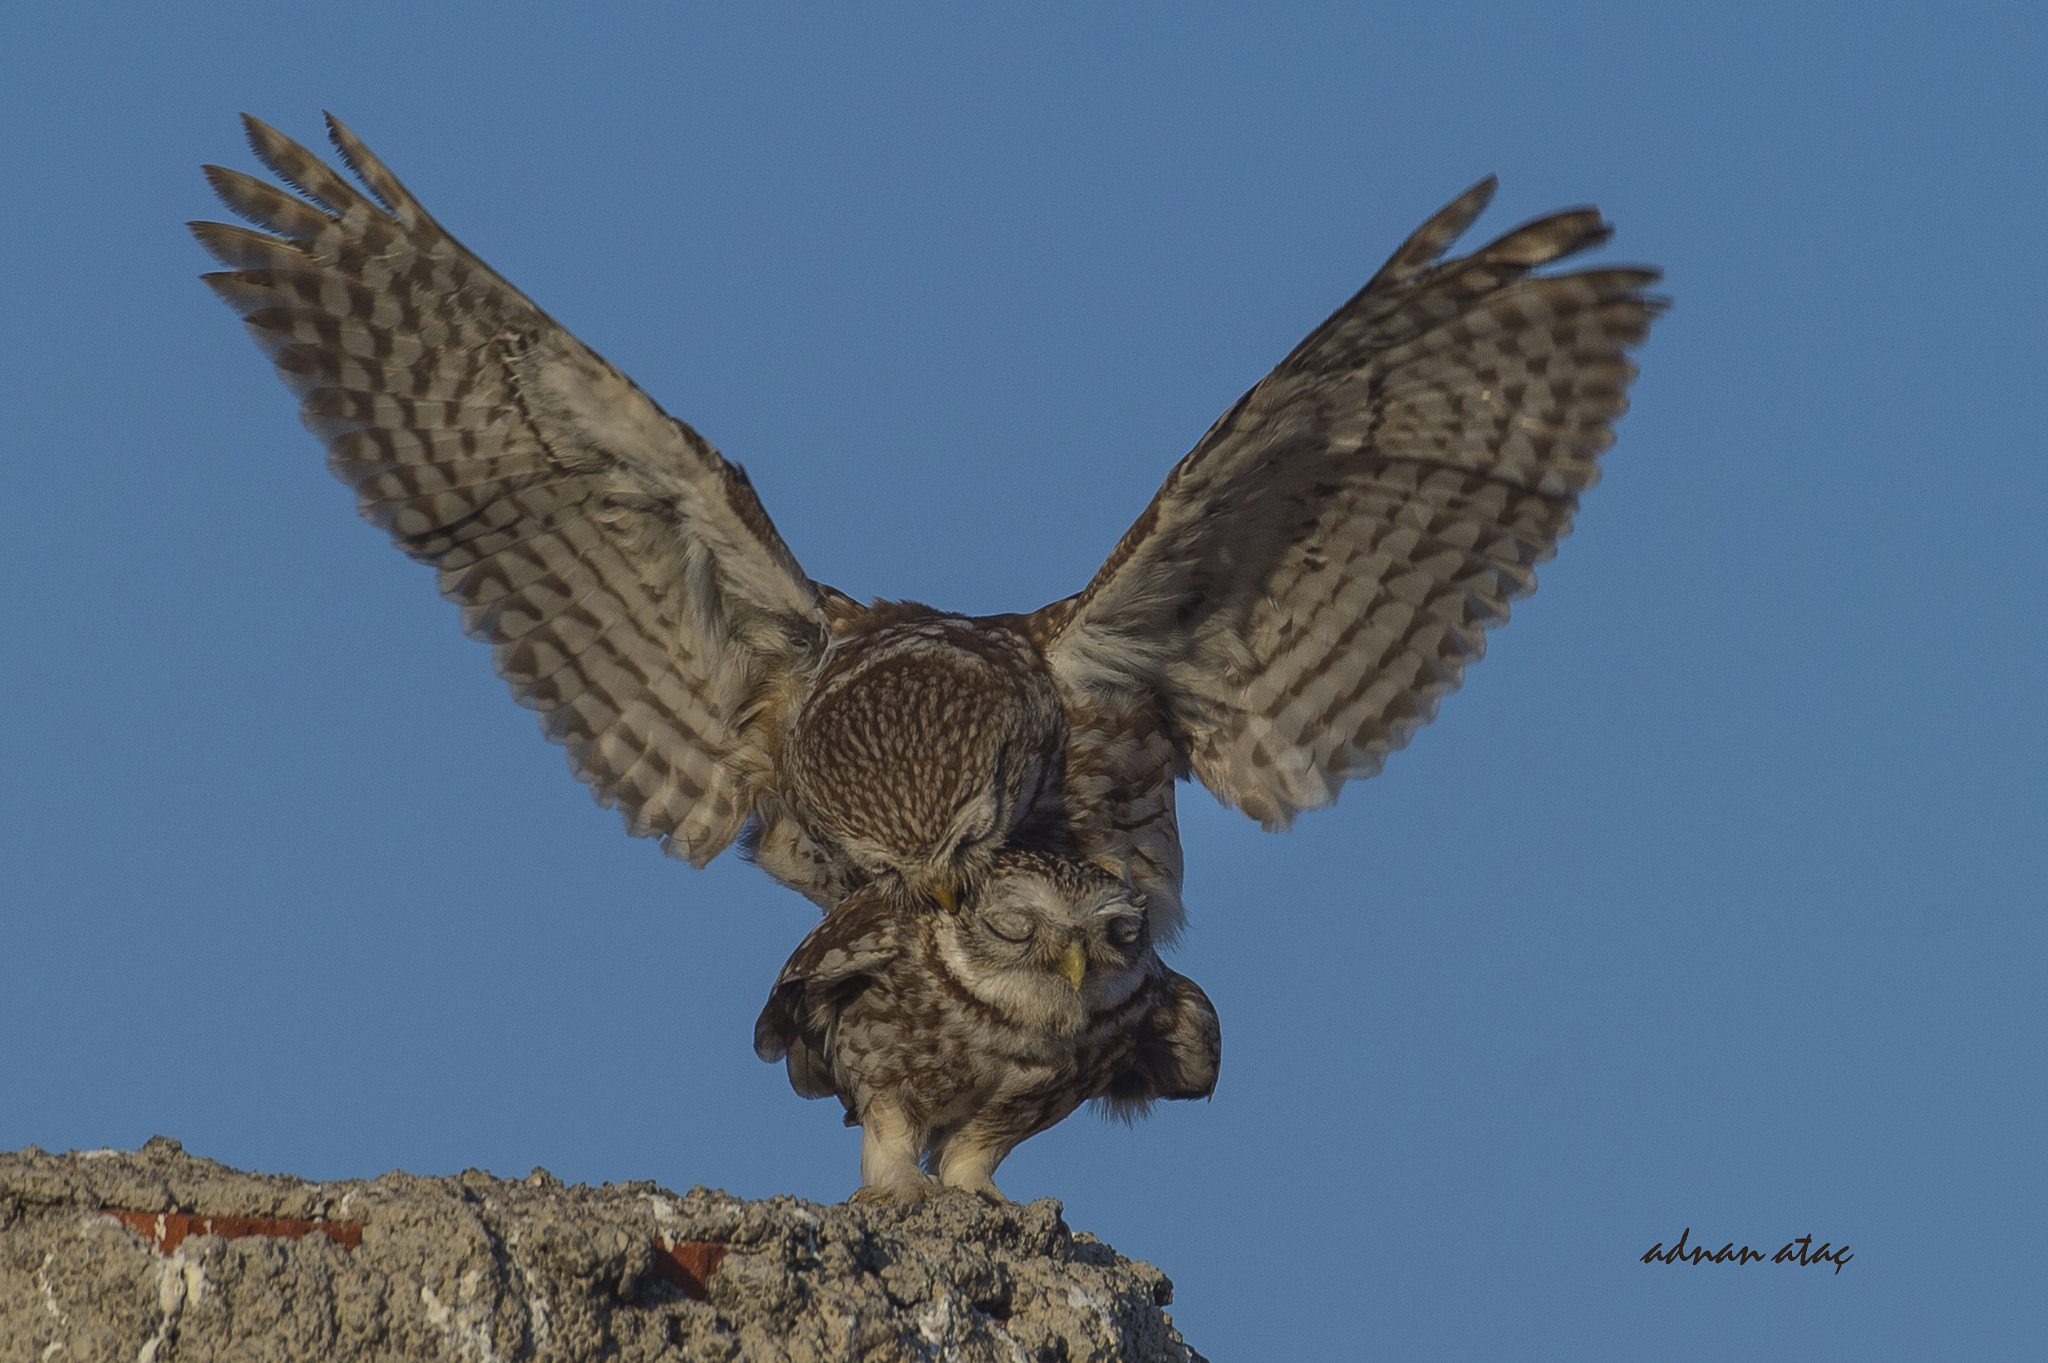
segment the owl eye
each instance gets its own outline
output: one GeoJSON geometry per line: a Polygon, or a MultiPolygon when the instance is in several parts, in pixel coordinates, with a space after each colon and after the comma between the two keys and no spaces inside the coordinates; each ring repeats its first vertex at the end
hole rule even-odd
{"type": "Polygon", "coordinates": [[[1126,915],[1113,918],[1107,927],[1107,934],[1111,942],[1118,947],[1127,947],[1133,945],[1142,933],[1142,918],[1135,916],[1126,915]]]}
{"type": "Polygon", "coordinates": [[[1034,924],[1029,916],[1018,913],[996,913],[986,917],[985,924],[995,936],[1014,943],[1028,941],[1034,934],[1034,924]]]}

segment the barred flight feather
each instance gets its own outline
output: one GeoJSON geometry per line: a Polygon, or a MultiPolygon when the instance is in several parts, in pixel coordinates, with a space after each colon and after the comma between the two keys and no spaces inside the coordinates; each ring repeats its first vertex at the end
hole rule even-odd
{"type": "Polygon", "coordinates": [[[1367,285],[1231,409],[1180,464],[1084,593],[1034,617],[1072,712],[1124,694],[1122,705],[1155,707],[1194,774],[1225,800],[1273,827],[1334,799],[1346,780],[1371,775],[1433,715],[1515,601],[1535,588],[1534,570],[1569,530],[1578,495],[1593,485],[1635,371],[1623,352],[1642,340],[1662,304],[1645,293],[1656,271],[1613,267],[1545,277],[1530,271],[1605,241],[1610,231],[1593,209],[1570,210],[1521,226],[1463,259],[1438,259],[1492,197],[1489,178],[1425,223],[1367,285]]]}
{"type": "MultiPolygon", "coordinates": [[[[700,865],[738,837],[759,865],[829,909],[857,893],[948,899],[990,874],[997,854],[1058,854],[1109,871],[1143,892],[1154,939],[1171,942],[1182,922],[1175,780],[1191,775],[1272,828],[1373,772],[1437,711],[1569,529],[1636,374],[1627,356],[1660,310],[1648,268],[1535,271],[1606,241],[1610,228],[1588,207],[1523,224],[1463,258],[1444,255],[1490,201],[1494,181],[1479,182],[1422,225],[1375,275],[1220,418],[1180,463],[1083,592],[1025,616],[958,617],[908,602],[862,604],[805,576],[743,473],[448,235],[350,131],[330,118],[329,136],[366,193],[288,137],[245,119],[255,155],[290,189],[219,166],[205,171],[221,200],[256,227],[193,223],[195,236],[227,269],[205,277],[275,364],[364,516],[435,572],[438,588],[598,801],[700,865]]],[[[790,1053],[798,1085],[821,1083],[821,1053],[790,1053]]]]}
{"type": "Polygon", "coordinates": [[[815,589],[726,461],[451,238],[347,128],[330,118],[330,135],[367,196],[298,144],[253,118],[244,121],[258,159],[303,198],[241,172],[209,166],[206,176],[226,205],[266,232],[218,223],[193,224],[196,238],[229,269],[205,281],[238,312],[301,402],[305,423],[328,443],[332,470],[357,491],[360,511],[408,554],[437,567],[440,591],[461,608],[464,630],[491,644],[497,668],[602,803],[619,807],[632,833],[662,837],[672,852],[703,863],[734,839],[761,795],[773,736],[750,732],[744,714],[760,687],[813,671],[831,633],[815,589]]]}

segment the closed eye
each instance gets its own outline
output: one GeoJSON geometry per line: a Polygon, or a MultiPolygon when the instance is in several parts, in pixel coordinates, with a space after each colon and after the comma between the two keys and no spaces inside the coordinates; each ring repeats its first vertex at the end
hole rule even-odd
{"type": "Polygon", "coordinates": [[[1133,945],[1142,934],[1143,922],[1140,917],[1132,915],[1122,915],[1111,920],[1107,927],[1107,934],[1111,942],[1118,947],[1127,947],[1133,945]]]}
{"type": "Polygon", "coordinates": [[[1018,913],[996,913],[985,917],[985,924],[994,935],[1007,941],[1018,943],[1029,941],[1034,934],[1035,924],[1029,916],[1018,913]]]}

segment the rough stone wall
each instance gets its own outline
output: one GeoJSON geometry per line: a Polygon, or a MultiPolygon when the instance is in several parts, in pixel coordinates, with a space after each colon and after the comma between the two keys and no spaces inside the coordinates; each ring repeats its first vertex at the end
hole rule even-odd
{"type": "Polygon", "coordinates": [[[748,1203],[702,1187],[678,1196],[650,1182],[570,1188],[541,1170],[515,1182],[472,1171],[449,1179],[403,1175],[325,1184],[241,1172],[185,1154],[179,1143],[158,1136],[137,1152],[0,1153],[0,1363],[432,1360],[911,1360],[1201,1363],[1164,1314],[1172,1286],[1163,1274],[1065,1226],[1057,1201],[995,1207],[967,1194],[950,1194],[909,1210],[813,1204],[786,1197],[748,1203]],[[194,1217],[276,1219],[207,1226],[194,1217]]]}

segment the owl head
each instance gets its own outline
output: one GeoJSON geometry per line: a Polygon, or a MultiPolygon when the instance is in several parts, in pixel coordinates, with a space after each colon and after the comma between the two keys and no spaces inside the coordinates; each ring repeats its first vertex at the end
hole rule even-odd
{"type": "Polygon", "coordinates": [[[782,749],[782,795],[812,841],[840,856],[910,913],[930,904],[955,912],[993,872],[998,851],[1006,846],[1043,847],[1064,840],[1065,711],[1059,692],[1034,646],[1019,632],[908,602],[876,603],[856,635],[841,641],[792,723],[782,749]]]}
{"type": "Polygon", "coordinates": [[[1144,896],[1118,877],[1093,863],[1040,852],[1009,850],[996,855],[991,871],[956,912],[936,915],[934,934],[940,955],[955,977],[976,997],[1014,1019],[1064,1032],[1081,1029],[1090,1015],[1119,1006],[1159,967],[1144,896]]]}

